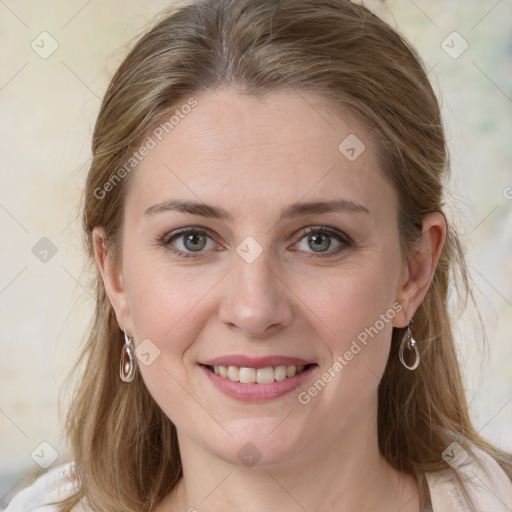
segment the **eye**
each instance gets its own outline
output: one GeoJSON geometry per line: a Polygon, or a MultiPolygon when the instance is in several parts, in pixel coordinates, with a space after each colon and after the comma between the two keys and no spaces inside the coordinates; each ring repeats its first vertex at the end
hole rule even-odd
{"type": "Polygon", "coordinates": [[[188,228],[178,232],[174,232],[164,236],[161,242],[165,246],[172,252],[183,257],[197,257],[195,253],[200,253],[206,250],[217,248],[219,247],[212,239],[205,230],[194,228],[188,228]]]}
{"type": "MultiPolygon", "coordinates": [[[[321,227],[310,227],[303,230],[302,237],[292,250],[300,250],[305,252],[312,256],[325,257],[334,256],[352,245],[352,240],[345,234],[333,228],[323,226],[321,227]]],[[[172,232],[167,234],[160,239],[160,243],[174,254],[180,257],[193,258],[198,257],[210,250],[218,250],[220,247],[213,239],[206,228],[186,228],[179,231],[172,232]]]]}
{"type": "Polygon", "coordinates": [[[298,249],[307,252],[311,252],[315,253],[319,256],[332,256],[337,254],[353,244],[352,243],[351,239],[345,234],[335,229],[323,226],[324,227],[310,227],[303,231],[303,236],[297,244],[298,249]]]}

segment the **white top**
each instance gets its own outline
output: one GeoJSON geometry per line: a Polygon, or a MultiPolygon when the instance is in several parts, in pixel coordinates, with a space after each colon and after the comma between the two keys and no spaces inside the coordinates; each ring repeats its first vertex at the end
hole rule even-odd
{"type": "MultiPolygon", "coordinates": [[[[423,487],[421,482],[421,512],[465,512],[469,511],[459,485],[455,479],[455,472],[459,475],[478,512],[512,512],[512,482],[498,464],[486,453],[472,446],[470,455],[454,442],[454,448],[445,450],[445,460],[451,460],[452,467],[433,473],[425,473],[423,483],[428,484],[423,487]]],[[[34,483],[17,494],[3,512],[61,512],[57,506],[48,506],[49,502],[61,499],[71,495],[76,487],[74,471],[74,461],[54,468],[37,479],[34,483]]],[[[77,510],[85,512],[91,511],[84,503],[77,510]]]]}

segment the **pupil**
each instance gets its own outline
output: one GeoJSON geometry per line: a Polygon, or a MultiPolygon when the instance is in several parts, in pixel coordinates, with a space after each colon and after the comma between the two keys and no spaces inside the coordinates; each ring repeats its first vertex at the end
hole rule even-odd
{"type": "Polygon", "coordinates": [[[327,235],[321,234],[316,234],[309,237],[312,242],[311,248],[315,251],[319,252],[319,251],[328,249],[330,245],[330,239],[327,235]]]}

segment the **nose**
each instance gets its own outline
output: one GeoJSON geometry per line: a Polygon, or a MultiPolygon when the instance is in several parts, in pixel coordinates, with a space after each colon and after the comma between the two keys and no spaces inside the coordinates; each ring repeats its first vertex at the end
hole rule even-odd
{"type": "Polygon", "coordinates": [[[246,336],[252,338],[263,338],[290,324],[293,317],[291,298],[293,296],[280,275],[271,268],[269,261],[264,251],[255,261],[248,263],[236,255],[233,270],[229,272],[228,279],[220,305],[219,314],[220,320],[233,329],[237,329],[246,336]]]}

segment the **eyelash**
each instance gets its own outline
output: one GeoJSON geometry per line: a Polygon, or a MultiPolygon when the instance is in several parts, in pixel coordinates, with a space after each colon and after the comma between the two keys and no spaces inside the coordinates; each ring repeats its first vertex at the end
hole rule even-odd
{"type": "MultiPolygon", "coordinates": [[[[306,237],[313,234],[316,235],[323,234],[335,239],[342,244],[337,248],[328,252],[322,253],[311,253],[306,257],[319,258],[324,258],[336,256],[345,249],[353,245],[353,242],[348,235],[327,226],[309,227],[303,230],[297,243],[301,241],[306,237]]],[[[205,235],[212,239],[212,233],[206,228],[186,228],[176,232],[168,233],[159,239],[159,243],[164,246],[172,253],[179,257],[190,258],[196,258],[201,257],[201,253],[206,251],[197,251],[197,255],[192,252],[185,252],[174,248],[169,244],[174,240],[185,235],[205,235]]]]}

